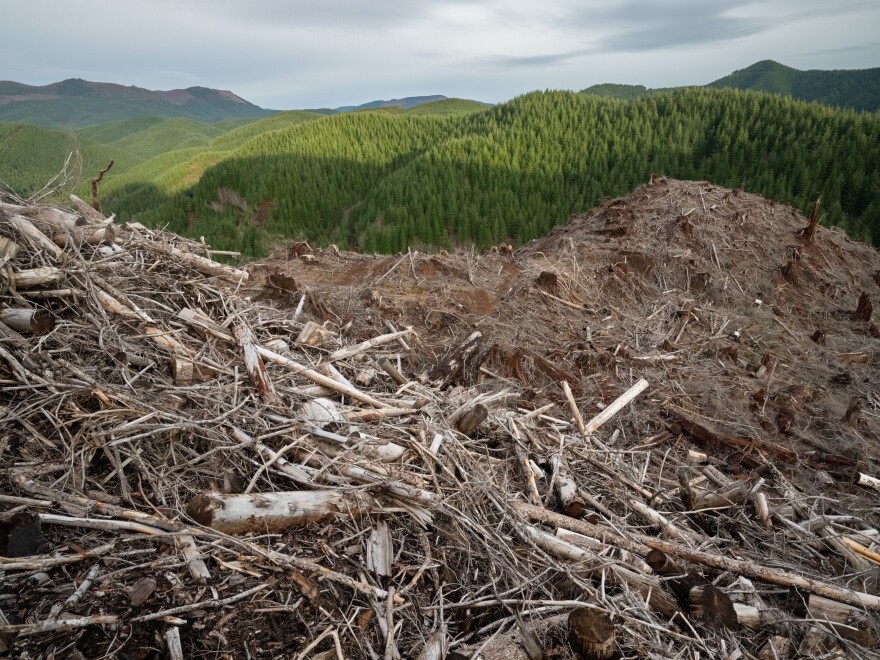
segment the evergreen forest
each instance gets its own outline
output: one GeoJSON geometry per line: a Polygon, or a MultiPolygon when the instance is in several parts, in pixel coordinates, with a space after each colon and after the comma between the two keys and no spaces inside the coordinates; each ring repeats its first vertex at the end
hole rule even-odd
{"type": "Polygon", "coordinates": [[[609,196],[625,194],[655,173],[677,178],[704,179],[730,187],[740,186],[808,212],[818,195],[823,198],[823,222],[844,227],[852,235],[880,244],[880,115],[832,109],[773,95],[723,89],[689,88],[627,101],[567,92],[533,92],[492,108],[430,114],[423,105],[415,111],[388,109],[323,116],[258,134],[214,162],[201,156],[186,162],[141,165],[151,171],[138,182],[107,184],[106,205],[120,215],[204,238],[220,249],[239,249],[249,255],[262,255],[282,237],[378,252],[405,251],[408,246],[449,246],[468,242],[482,248],[505,241],[522,244],[609,196]]]}

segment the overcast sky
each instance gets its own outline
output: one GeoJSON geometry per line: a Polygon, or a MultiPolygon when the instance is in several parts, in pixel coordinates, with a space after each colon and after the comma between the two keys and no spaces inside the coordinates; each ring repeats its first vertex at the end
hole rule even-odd
{"type": "Polygon", "coordinates": [[[496,102],[536,89],[579,89],[601,82],[643,84],[656,87],[706,83],[762,59],[773,59],[800,69],[864,68],[880,66],[880,1],[774,0],[748,2],[735,0],[413,0],[289,0],[1,0],[0,17],[5,27],[0,45],[0,78],[33,84],[45,84],[72,77],[158,89],[200,86],[228,89],[261,106],[276,109],[330,107],[405,96],[439,94],[496,102]]]}

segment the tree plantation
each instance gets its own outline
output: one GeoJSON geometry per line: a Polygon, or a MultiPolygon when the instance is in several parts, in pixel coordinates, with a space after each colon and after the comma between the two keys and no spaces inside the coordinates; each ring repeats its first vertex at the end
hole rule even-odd
{"type": "Polygon", "coordinates": [[[628,102],[565,92],[535,92],[480,112],[430,115],[424,106],[417,112],[368,111],[334,115],[259,134],[206,170],[192,187],[172,193],[167,179],[107,188],[107,206],[121,215],[206,239],[218,248],[239,249],[250,255],[262,255],[278,236],[381,252],[403,251],[410,245],[442,246],[470,242],[482,247],[508,240],[519,243],[538,237],[573,212],[589,209],[604,197],[623,194],[655,173],[681,178],[707,179],[721,185],[740,186],[808,211],[818,195],[823,199],[823,221],[841,226],[854,235],[880,243],[880,118],[759,93],[690,88],[628,102]],[[240,202],[230,205],[228,191],[240,202]]]}

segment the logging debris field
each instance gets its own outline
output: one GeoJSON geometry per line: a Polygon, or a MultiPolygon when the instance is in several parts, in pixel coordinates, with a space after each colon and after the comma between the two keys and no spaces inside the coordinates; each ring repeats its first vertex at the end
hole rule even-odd
{"type": "Polygon", "coordinates": [[[880,300],[880,254],[815,220],[753,194],[700,182],[653,178],[520,248],[374,256],[294,243],[251,265],[220,263],[206,244],[103,215],[76,198],[64,209],[9,199],[0,203],[0,570],[0,643],[11,657],[494,658],[660,658],[704,654],[720,658],[877,657],[880,624],[880,331],[872,306],[880,300]]]}

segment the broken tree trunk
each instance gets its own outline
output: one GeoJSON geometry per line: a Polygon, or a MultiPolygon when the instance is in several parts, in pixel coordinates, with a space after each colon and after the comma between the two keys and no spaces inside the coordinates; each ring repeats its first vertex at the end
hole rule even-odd
{"type": "Polygon", "coordinates": [[[615,649],[616,632],[613,620],[608,613],[586,608],[581,608],[571,611],[568,620],[568,640],[574,650],[585,660],[608,660],[613,656],[615,649]]]}
{"type": "Polygon", "coordinates": [[[277,395],[274,387],[269,377],[262,359],[258,353],[254,337],[250,327],[241,320],[234,327],[234,334],[242,351],[246,368],[253,384],[260,396],[270,399],[276,399],[277,395]]]}
{"type": "Polygon", "coordinates": [[[465,363],[475,353],[482,343],[482,336],[479,331],[475,331],[465,341],[450,352],[432,369],[421,377],[422,383],[427,383],[439,389],[443,389],[452,383],[462,373],[465,363]]]}
{"type": "Polygon", "coordinates": [[[873,307],[870,298],[866,292],[862,291],[859,298],[856,310],[851,315],[851,320],[858,322],[869,322],[873,312],[873,307]]]}
{"type": "Polygon", "coordinates": [[[115,161],[111,160],[107,166],[100,171],[97,177],[91,179],[92,206],[96,211],[101,212],[101,208],[98,193],[98,184],[113,165],[115,161]]]}
{"type": "Polygon", "coordinates": [[[45,310],[26,308],[7,308],[0,311],[0,322],[12,329],[24,334],[43,335],[47,334],[53,330],[55,326],[55,316],[51,313],[45,310]]]}
{"type": "Polygon", "coordinates": [[[815,203],[813,211],[808,225],[799,231],[798,235],[802,236],[807,244],[813,243],[819,220],[821,201],[821,197],[818,197],[815,203]]]}
{"type": "Polygon", "coordinates": [[[334,518],[337,514],[356,515],[362,512],[369,512],[373,507],[371,500],[365,496],[333,490],[265,493],[261,494],[224,494],[216,492],[198,494],[187,506],[186,511],[197,523],[228,534],[243,534],[251,532],[282,531],[294,526],[334,518]]]}

